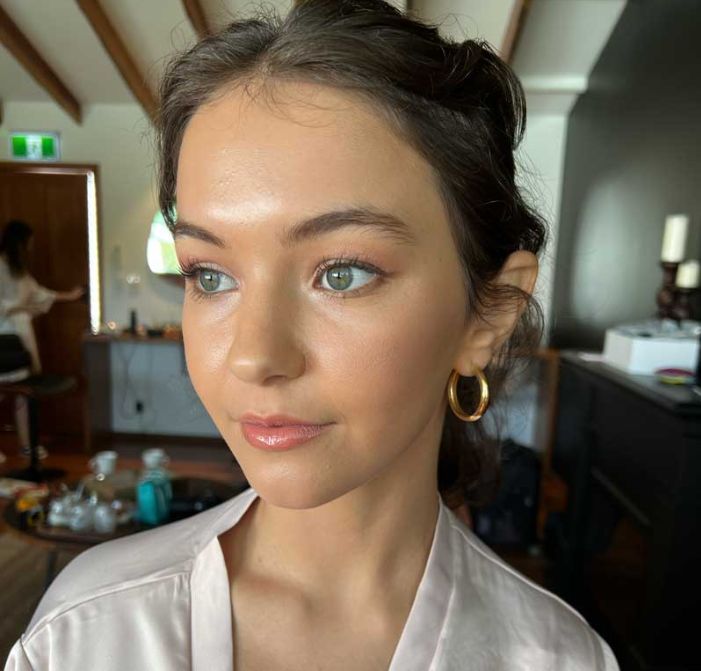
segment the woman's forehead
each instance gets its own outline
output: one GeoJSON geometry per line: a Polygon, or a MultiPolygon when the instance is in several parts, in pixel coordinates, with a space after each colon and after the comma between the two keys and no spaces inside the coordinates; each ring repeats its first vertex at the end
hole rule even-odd
{"type": "Polygon", "coordinates": [[[298,83],[275,87],[274,98],[264,95],[251,98],[241,87],[227,92],[197,111],[185,129],[178,164],[177,199],[179,211],[191,218],[208,218],[202,209],[259,208],[273,200],[303,202],[312,209],[325,202],[369,202],[386,207],[396,204],[410,205],[413,198],[419,203],[433,187],[431,167],[411,146],[395,134],[379,112],[344,92],[311,84],[298,83]]]}

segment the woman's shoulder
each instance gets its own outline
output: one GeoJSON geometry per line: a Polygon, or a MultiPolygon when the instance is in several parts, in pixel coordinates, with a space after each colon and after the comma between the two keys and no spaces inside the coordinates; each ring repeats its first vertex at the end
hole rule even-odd
{"type": "Polygon", "coordinates": [[[84,603],[126,592],[141,587],[156,588],[165,581],[188,576],[198,555],[217,534],[217,522],[229,512],[235,512],[242,497],[241,493],[234,498],[187,518],[101,543],[86,550],[69,562],[53,581],[43,596],[26,631],[27,635],[49,621],[84,603]]]}
{"type": "Polygon", "coordinates": [[[608,644],[594,631],[583,616],[562,599],[513,568],[484,543],[464,522],[451,513],[450,518],[456,575],[455,622],[458,628],[481,626],[483,643],[492,655],[534,664],[514,668],[554,668],[570,671],[588,670],[617,671],[618,666],[608,644]]]}

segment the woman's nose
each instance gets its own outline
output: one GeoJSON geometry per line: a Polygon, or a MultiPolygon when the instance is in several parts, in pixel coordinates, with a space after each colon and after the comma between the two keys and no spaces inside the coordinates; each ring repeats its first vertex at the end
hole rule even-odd
{"type": "Polygon", "coordinates": [[[247,383],[262,383],[269,378],[279,376],[293,378],[299,376],[303,372],[305,364],[304,355],[299,342],[299,313],[293,299],[285,292],[270,293],[262,292],[243,298],[232,318],[231,337],[227,358],[228,369],[238,378],[247,383]]]}

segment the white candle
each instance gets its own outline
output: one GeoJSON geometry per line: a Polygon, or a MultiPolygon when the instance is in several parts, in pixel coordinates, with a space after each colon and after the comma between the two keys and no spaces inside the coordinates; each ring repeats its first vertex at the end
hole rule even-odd
{"type": "Polygon", "coordinates": [[[661,256],[661,260],[667,262],[679,262],[684,258],[689,217],[683,214],[667,215],[666,219],[661,256]]]}
{"type": "Polygon", "coordinates": [[[680,264],[677,271],[676,278],[676,286],[680,288],[689,288],[689,289],[698,287],[699,273],[700,264],[698,260],[689,260],[680,264]]]}

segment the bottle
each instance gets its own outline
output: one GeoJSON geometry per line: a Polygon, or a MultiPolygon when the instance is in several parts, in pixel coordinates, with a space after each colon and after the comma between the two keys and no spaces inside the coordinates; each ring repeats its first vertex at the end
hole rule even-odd
{"type": "Polygon", "coordinates": [[[173,496],[172,487],[169,474],[164,467],[169,461],[168,456],[159,447],[149,450],[145,450],[142,454],[144,466],[136,486],[137,516],[140,521],[147,524],[158,525],[168,520],[170,515],[170,508],[173,496]]]}

